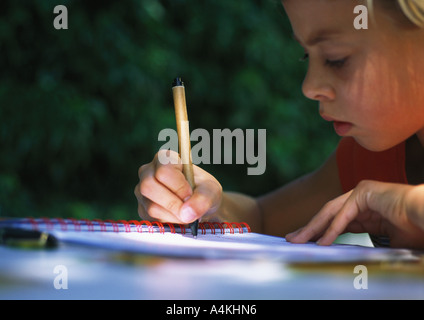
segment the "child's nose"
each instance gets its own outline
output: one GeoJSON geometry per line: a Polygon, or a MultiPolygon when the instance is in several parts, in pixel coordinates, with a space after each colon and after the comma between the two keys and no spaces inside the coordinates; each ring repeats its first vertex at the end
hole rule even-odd
{"type": "Polygon", "coordinates": [[[329,101],[335,99],[335,91],[328,81],[326,79],[323,74],[309,70],[308,71],[302,85],[302,91],[304,95],[308,98],[312,100],[321,101],[329,101]]]}

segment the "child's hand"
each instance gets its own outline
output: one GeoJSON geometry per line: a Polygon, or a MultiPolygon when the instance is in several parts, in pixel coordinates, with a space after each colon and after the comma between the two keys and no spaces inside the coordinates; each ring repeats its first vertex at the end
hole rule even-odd
{"type": "Polygon", "coordinates": [[[287,240],[294,243],[303,243],[310,240],[318,240],[319,245],[330,245],[341,233],[348,232],[360,233],[365,232],[372,234],[389,236],[392,247],[424,248],[424,186],[415,186],[368,181],[362,181],[355,189],[327,203],[315,217],[304,227],[286,236],[287,240]]]}
{"type": "Polygon", "coordinates": [[[218,181],[211,175],[197,166],[193,166],[196,187],[193,191],[182,173],[182,166],[181,161],[177,153],[172,151],[160,150],[156,155],[152,162],[141,166],[139,170],[139,175],[140,181],[135,188],[134,192],[138,202],[138,211],[141,218],[146,219],[149,215],[153,218],[160,221],[174,223],[190,223],[206,214],[211,214],[219,208],[222,196],[222,188],[218,181]],[[172,163],[179,163],[177,164],[162,164],[159,160],[163,156],[173,159],[172,163]]]}

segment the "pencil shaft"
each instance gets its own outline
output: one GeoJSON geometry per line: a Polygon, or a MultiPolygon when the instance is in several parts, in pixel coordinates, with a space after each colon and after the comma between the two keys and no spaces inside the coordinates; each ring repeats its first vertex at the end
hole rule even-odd
{"type": "MultiPolygon", "coordinates": [[[[194,174],[191,155],[190,133],[189,128],[189,123],[188,119],[185,95],[185,89],[178,77],[175,81],[176,83],[178,79],[180,83],[173,86],[173,95],[178,136],[180,157],[181,157],[183,168],[183,173],[193,191],[195,187],[194,174]]],[[[190,228],[193,236],[197,238],[198,231],[198,227],[199,219],[190,224],[190,228]]]]}
{"type": "Polygon", "coordinates": [[[183,166],[183,173],[193,190],[195,188],[193,166],[192,167],[191,149],[190,138],[189,125],[186,104],[185,94],[185,90],[183,86],[174,86],[173,89],[173,94],[177,127],[179,146],[179,151],[181,159],[183,166]]]}

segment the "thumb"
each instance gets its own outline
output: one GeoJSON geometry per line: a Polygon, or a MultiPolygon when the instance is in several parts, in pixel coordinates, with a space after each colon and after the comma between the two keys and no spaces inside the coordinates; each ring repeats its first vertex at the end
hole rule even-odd
{"type": "Polygon", "coordinates": [[[190,223],[200,218],[206,214],[210,214],[215,212],[219,207],[221,203],[222,194],[222,190],[220,184],[211,180],[207,180],[209,181],[204,181],[195,188],[192,195],[190,197],[186,198],[179,212],[179,219],[185,223],[190,223]]]}

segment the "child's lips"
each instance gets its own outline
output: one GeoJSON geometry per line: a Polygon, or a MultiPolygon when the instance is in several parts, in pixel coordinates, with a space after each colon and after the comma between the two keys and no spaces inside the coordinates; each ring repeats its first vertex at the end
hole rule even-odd
{"type": "Polygon", "coordinates": [[[327,115],[320,113],[321,117],[326,121],[333,122],[333,121],[337,121],[337,120],[327,115]]]}
{"type": "Polygon", "coordinates": [[[353,125],[352,123],[341,121],[339,121],[336,119],[324,114],[321,114],[321,116],[324,120],[332,122],[335,130],[338,135],[343,136],[344,136],[349,132],[353,125]]]}
{"type": "Polygon", "coordinates": [[[349,132],[353,125],[351,123],[345,122],[334,121],[333,124],[334,128],[336,132],[339,136],[344,136],[349,132]]]}

